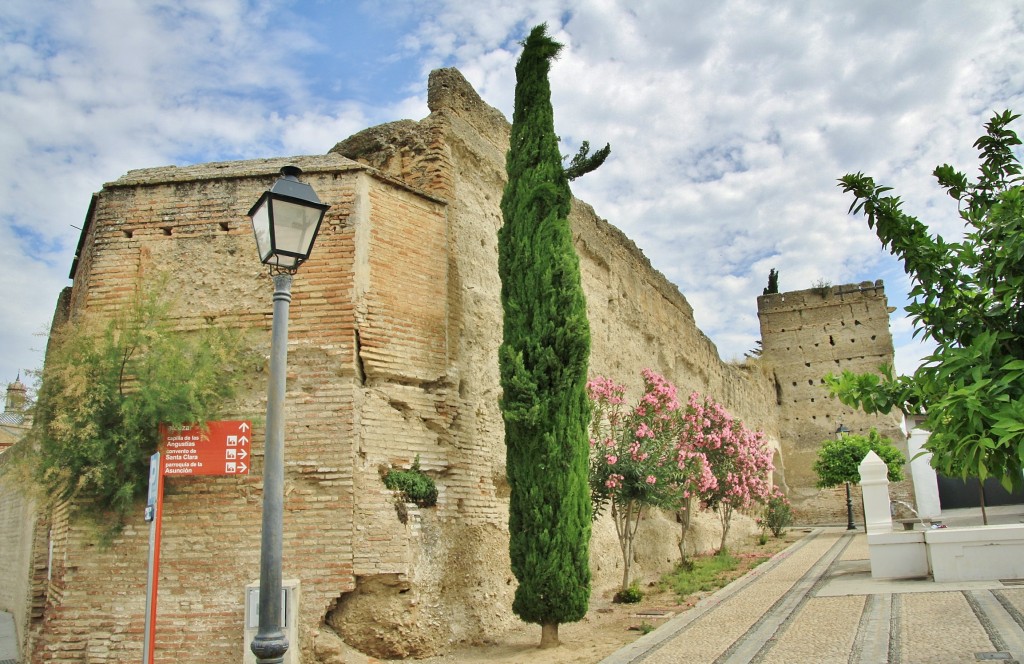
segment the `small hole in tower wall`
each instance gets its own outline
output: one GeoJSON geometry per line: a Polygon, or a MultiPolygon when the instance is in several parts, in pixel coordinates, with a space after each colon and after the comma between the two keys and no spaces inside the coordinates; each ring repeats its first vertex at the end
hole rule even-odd
{"type": "Polygon", "coordinates": [[[133,236],[133,231],[131,230],[124,230],[123,233],[125,238],[131,239],[133,236]]]}
{"type": "Polygon", "coordinates": [[[227,222],[220,222],[219,224],[220,230],[224,231],[226,232],[230,230],[230,224],[227,222]]]}
{"type": "Polygon", "coordinates": [[[164,236],[171,236],[172,234],[172,227],[162,227],[162,232],[164,236]]]}

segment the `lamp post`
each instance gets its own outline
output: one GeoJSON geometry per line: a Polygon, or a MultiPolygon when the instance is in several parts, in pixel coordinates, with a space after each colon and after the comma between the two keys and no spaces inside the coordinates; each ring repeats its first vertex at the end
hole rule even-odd
{"type": "MultiPolygon", "coordinates": [[[[846,502],[848,523],[847,524],[847,530],[857,530],[854,521],[851,494],[850,481],[845,481],[846,495],[846,502]]],[[[840,423],[835,432],[837,439],[841,439],[844,434],[850,433],[850,430],[841,423],[840,423]]]]}
{"type": "Polygon", "coordinates": [[[281,617],[284,463],[284,424],[283,417],[287,356],[288,319],[293,275],[309,255],[328,205],[321,203],[311,186],[298,181],[301,170],[293,165],[281,168],[281,177],[249,210],[261,262],[269,266],[274,282],[272,334],[265,440],[260,570],[259,629],[250,646],[259,664],[281,664],[289,643],[282,630],[281,617]]]}

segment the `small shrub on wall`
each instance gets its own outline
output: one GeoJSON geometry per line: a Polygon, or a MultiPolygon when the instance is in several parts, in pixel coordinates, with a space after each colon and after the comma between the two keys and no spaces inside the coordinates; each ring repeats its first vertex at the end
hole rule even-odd
{"type": "Polygon", "coordinates": [[[435,481],[421,470],[418,455],[417,455],[411,468],[407,470],[399,470],[393,469],[388,471],[382,479],[387,489],[399,492],[400,496],[407,502],[411,502],[421,507],[430,507],[436,505],[438,493],[435,481]]]}

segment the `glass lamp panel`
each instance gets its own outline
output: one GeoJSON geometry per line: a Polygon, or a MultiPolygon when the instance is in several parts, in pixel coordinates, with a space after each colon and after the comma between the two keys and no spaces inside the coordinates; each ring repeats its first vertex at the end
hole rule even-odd
{"type": "Polygon", "coordinates": [[[297,267],[299,259],[296,257],[278,254],[273,254],[268,260],[262,261],[269,265],[274,265],[286,269],[292,269],[297,267]]]}
{"type": "Polygon", "coordinates": [[[304,259],[308,258],[322,212],[320,209],[305,206],[278,199],[274,201],[274,239],[275,251],[296,254],[304,259]]]}
{"type": "Polygon", "coordinates": [[[250,214],[259,255],[261,262],[266,263],[273,249],[270,225],[270,220],[268,198],[265,194],[254,208],[250,214]]]}

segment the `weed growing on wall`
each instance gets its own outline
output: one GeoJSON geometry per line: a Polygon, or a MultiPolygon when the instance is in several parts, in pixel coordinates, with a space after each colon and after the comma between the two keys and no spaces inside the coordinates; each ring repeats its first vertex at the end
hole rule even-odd
{"type": "Polygon", "coordinates": [[[392,469],[387,472],[383,479],[386,488],[400,492],[401,497],[406,501],[414,503],[421,507],[430,507],[436,505],[438,493],[435,481],[420,469],[419,455],[417,455],[411,468],[407,470],[392,469]]]}

